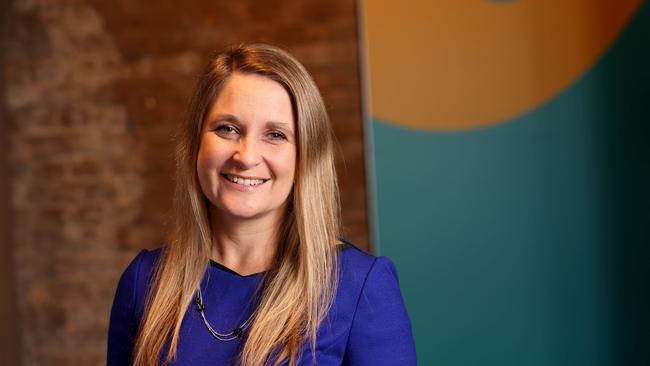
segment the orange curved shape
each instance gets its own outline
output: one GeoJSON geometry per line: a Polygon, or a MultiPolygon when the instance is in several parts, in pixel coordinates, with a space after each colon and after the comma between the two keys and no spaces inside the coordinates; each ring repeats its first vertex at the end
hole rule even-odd
{"type": "Polygon", "coordinates": [[[432,130],[457,130],[486,126],[516,117],[540,105],[568,87],[594,64],[614,40],[641,4],[642,0],[550,0],[476,1],[441,0],[431,1],[405,0],[365,0],[364,9],[372,116],[407,127],[432,130]]]}

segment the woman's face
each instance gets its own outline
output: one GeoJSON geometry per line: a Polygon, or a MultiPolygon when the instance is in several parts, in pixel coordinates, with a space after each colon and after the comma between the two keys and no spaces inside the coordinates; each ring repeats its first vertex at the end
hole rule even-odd
{"type": "Polygon", "coordinates": [[[284,212],[285,204],[293,186],[296,162],[296,148],[295,125],[290,97],[282,85],[268,78],[253,74],[236,74],[227,80],[216,101],[208,112],[203,128],[197,163],[198,178],[204,194],[220,214],[242,219],[257,218],[271,214],[275,216],[284,212]]]}

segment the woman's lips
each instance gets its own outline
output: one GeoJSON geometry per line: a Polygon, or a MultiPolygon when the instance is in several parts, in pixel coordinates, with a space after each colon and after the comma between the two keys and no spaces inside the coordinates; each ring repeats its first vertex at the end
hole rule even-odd
{"type": "Polygon", "coordinates": [[[245,177],[233,175],[225,174],[221,174],[221,176],[229,185],[238,190],[244,192],[249,192],[255,190],[267,182],[270,179],[265,179],[253,177],[245,177]]]}

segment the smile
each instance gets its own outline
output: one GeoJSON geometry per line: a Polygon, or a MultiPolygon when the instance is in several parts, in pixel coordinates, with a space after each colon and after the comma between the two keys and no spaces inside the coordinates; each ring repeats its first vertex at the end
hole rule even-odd
{"type": "Polygon", "coordinates": [[[240,177],[232,175],[224,174],[222,174],[226,179],[234,183],[246,186],[257,186],[262,184],[268,180],[269,179],[248,178],[240,177]]]}

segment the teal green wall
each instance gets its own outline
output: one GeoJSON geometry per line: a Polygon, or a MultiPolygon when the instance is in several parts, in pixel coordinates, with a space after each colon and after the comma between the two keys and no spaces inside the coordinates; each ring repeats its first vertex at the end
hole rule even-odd
{"type": "Polygon", "coordinates": [[[420,365],[650,365],[650,250],[650,7],[645,3],[625,30],[597,64],[560,95],[528,114],[487,128],[462,132],[427,132],[404,129],[374,118],[370,126],[374,153],[378,253],[392,257],[398,268],[402,290],[412,319],[420,365]]]}

